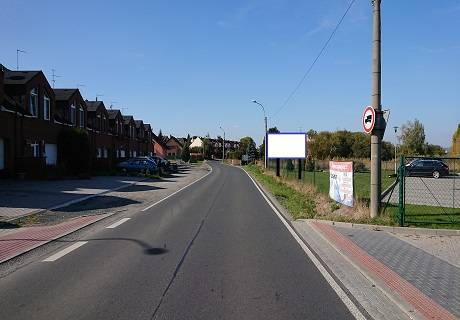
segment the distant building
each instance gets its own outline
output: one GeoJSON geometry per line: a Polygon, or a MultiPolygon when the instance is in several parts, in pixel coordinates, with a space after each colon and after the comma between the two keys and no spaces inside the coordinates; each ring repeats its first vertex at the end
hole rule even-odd
{"type": "Polygon", "coordinates": [[[452,138],[452,146],[451,151],[452,155],[460,155],[460,125],[459,123],[457,130],[454,134],[452,138]]]}

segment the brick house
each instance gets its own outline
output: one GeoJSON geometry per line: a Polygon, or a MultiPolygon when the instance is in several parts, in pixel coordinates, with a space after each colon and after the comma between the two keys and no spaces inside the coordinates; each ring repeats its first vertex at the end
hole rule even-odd
{"type": "Polygon", "coordinates": [[[167,157],[167,152],[168,148],[164,139],[168,137],[158,137],[156,134],[152,133],[152,143],[153,153],[155,156],[166,157],[167,157]]]}
{"type": "Polygon", "coordinates": [[[55,123],[72,127],[77,127],[86,130],[87,120],[87,108],[85,100],[83,99],[79,90],[77,89],[54,89],[55,97],[55,103],[56,105],[54,115],[55,123]]]}
{"type": "Polygon", "coordinates": [[[132,115],[123,115],[124,123],[124,135],[127,147],[126,154],[127,157],[135,157],[138,155],[137,152],[136,130],[136,124],[132,115]]]}
{"type": "Polygon", "coordinates": [[[147,152],[145,137],[145,133],[144,124],[142,120],[134,120],[135,124],[136,137],[135,141],[136,141],[135,145],[135,149],[137,154],[137,156],[144,156],[148,153],[147,152]]]}
{"type": "Polygon", "coordinates": [[[54,123],[55,94],[42,71],[11,71],[0,64],[2,87],[2,105],[0,115],[0,147],[3,151],[1,169],[3,175],[12,176],[16,173],[23,172],[28,177],[39,177],[44,173],[46,165],[55,165],[57,160],[57,134],[60,127],[54,123]]]}
{"type": "Polygon", "coordinates": [[[123,116],[120,110],[116,109],[107,110],[109,117],[109,132],[112,136],[112,141],[111,148],[114,154],[114,162],[118,162],[122,160],[122,159],[126,157],[126,152],[129,148],[129,143],[127,139],[125,139],[124,132],[124,121],[123,116]]]}
{"type": "Polygon", "coordinates": [[[146,155],[151,156],[153,155],[153,149],[152,138],[153,132],[150,124],[145,124],[144,122],[144,127],[145,145],[146,155]]]}
{"type": "Polygon", "coordinates": [[[170,158],[176,158],[181,156],[183,146],[181,142],[176,138],[174,136],[170,135],[169,140],[168,138],[166,142],[167,150],[167,157],[170,158]]]}
{"type": "Polygon", "coordinates": [[[90,137],[90,142],[92,149],[92,166],[96,169],[106,169],[111,168],[113,164],[114,152],[111,148],[112,146],[112,137],[109,133],[109,115],[107,109],[102,101],[90,101],[86,100],[87,110],[87,125],[90,137]]]}

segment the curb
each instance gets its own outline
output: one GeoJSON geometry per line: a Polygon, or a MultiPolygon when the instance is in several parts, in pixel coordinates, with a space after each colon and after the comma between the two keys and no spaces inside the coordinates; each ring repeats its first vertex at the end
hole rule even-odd
{"type": "Polygon", "coordinates": [[[64,208],[71,205],[99,196],[104,195],[108,193],[116,191],[136,185],[136,184],[147,180],[150,178],[145,178],[128,184],[104,191],[100,193],[89,195],[76,199],[65,202],[48,208],[42,209],[38,209],[32,212],[21,215],[11,218],[3,220],[1,221],[7,222],[11,222],[16,220],[22,218],[32,215],[42,213],[50,210],[54,210],[64,208]]]}
{"type": "Polygon", "coordinates": [[[330,220],[314,219],[299,219],[299,221],[307,221],[320,222],[335,226],[368,230],[379,231],[384,231],[397,234],[406,235],[416,235],[439,236],[460,236],[460,230],[439,229],[419,228],[392,226],[362,224],[346,222],[339,222],[330,220]]]}
{"type": "MultiPolygon", "coordinates": [[[[25,254],[33,250],[43,246],[54,241],[62,238],[78,231],[86,227],[87,227],[114,215],[116,213],[107,213],[109,214],[104,214],[96,220],[85,223],[83,225],[79,226],[74,229],[59,235],[53,237],[29,248],[12,256],[2,260],[0,260],[0,264],[4,264],[3,263],[11,260],[17,257],[25,254]]],[[[86,216],[82,216],[80,217],[84,217],[86,216]]]]}

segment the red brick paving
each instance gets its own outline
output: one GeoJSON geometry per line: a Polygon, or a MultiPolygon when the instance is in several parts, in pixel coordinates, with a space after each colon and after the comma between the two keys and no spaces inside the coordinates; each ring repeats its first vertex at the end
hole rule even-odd
{"type": "Polygon", "coordinates": [[[0,263],[4,262],[17,256],[40,246],[46,243],[59,238],[97,221],[107,216],[106,214],[102,215],[96,215],[79,217],[56,225],[48,226],[26,227],[18,229],[16,232],[9,233],[3,236],[0,236],[0,263]]]}
{"type": "Polygon", "coordinates": [[[349,255],[349,257],[359,265],[364,267],[368,270],[375,276],[386,283],[392,290],[398,294],[409,303],[421,314],[428,319],[445,320],[457,319],[454,315],[427,296],[411,284],[378,260],[374,258],[343,235],[330,226],[320,222],[312,222],[332,243],[349,255]]]}

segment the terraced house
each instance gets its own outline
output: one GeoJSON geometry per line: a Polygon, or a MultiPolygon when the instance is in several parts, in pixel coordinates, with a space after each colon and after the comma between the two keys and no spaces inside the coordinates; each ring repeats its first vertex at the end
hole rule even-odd
{"type": "Polygon", "coordinates": [[[59,157],[58,142],[60,134],[65,129],[74,128],[83,130],[88,133],[91,155],[91,167],[93,171],[113,169],[118,162],[129,157],[154,155],[152,126],[140,120],[135,120],[131,115],[123,115],[120,110],[107,109],[102,101],[93,101],[85,100],[78,89],[52,89],[48,81],[42,71],[12,71],[0,64],[0,177],[14,177],[43,178],[48,168],[58,166],[59,157]]]}
{"type": "Polygon", "coordinates": [[[57,133],[59,129],[54,122],[55,94],[42,71],[12,71],[0,64],[2,83],[2,104],[0,116],[0,127],[1,167],[2,175],[12,176],[16,173],[21,175],[38,176],[47,165],[55,165],[57,160],[57,133]]]}

